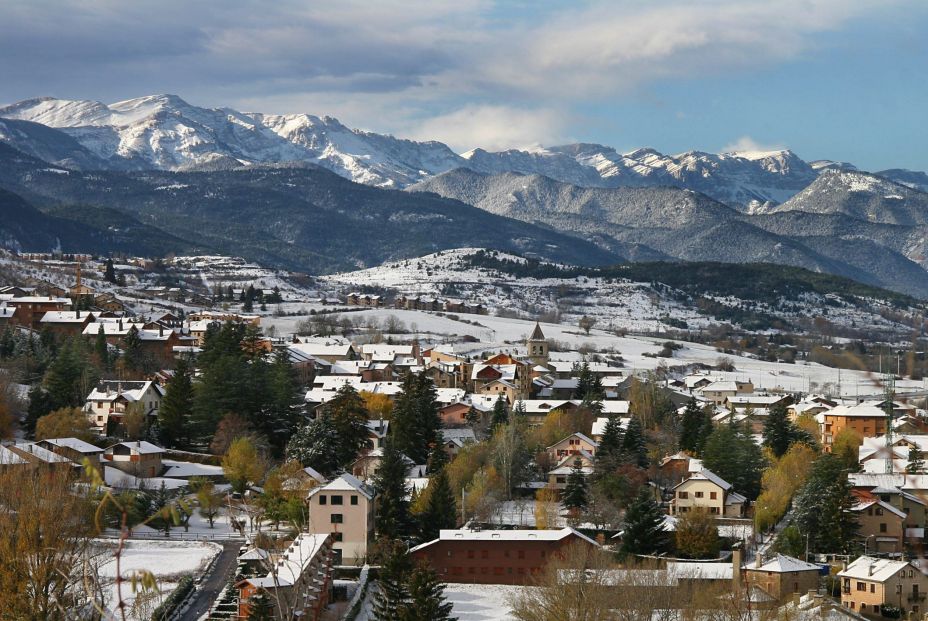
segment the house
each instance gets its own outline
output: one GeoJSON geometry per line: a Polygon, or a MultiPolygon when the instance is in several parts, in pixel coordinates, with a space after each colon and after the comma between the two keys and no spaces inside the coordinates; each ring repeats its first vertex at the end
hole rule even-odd
{"type": "Polygon", "coordinates": [[[94,467],[98,465],[104,450],[98,447],[77,438],[70,437],[66,438],[46,439],[35,442],[35,445],[67,459],[76,464],[81,464],[85,458],[90,460],[94,467]]]}
{"type": "Polygon", "coordinates": [[[96,320],[94,314],[86,311],[74,310],[76,311],[50,311],[44,314],[40,321],[40,329],[47,329],[56,335],[63,338],[82,334],[86,327],[96,320]]]}
{"type": "Polygon", "coordinates": [[[868,401],[852,405],[840,405],[823,412],[822,435],[823,450],[830,453],[834,439],[841,431],[847,428],[851,429],[864,438],[880,436],[886,432],[887,411],[880,406],[884,403],[873,401],[868,401]]]}
{"type": "Polygon", "coordinates": [[[703,468],[701,471],[692,473],[683,481],[673,488],[674,497],[671,503],[671,514],[676,515],[696,509],[704,509],[710,514],[722,517],[743,517],[747,506],[747,499],[733,490],[731,484],[709,470],[703,468]]]}
{"type": "Polygon", "coordinates": [[[703,469],[701,460],[679,451],[678,453],[665,457],[658,466],[658,479],[663,483],[670,486],[674,486],[684,481],[692,474],[700,471],[703,469]]]}
{"type": "Polygon", "coordinates": [[[375,449],[383,447],[386,438],[389,431],[390,421],[382,419],[369,419],[366,424],[368,428],[368,438],[370,442],[370,446],[375,449]]]}
{"type": "Polygon", "coordinates": [[[853,494],[858,502],[850,510],[856,515],[859,526],[857,533],[863,540],[865,552],[884,553],[897,553],[902,552],[905,533],[906,513],[901,510],[882,500],[871,492],[859,490],[854,490],[853,494]]]}
{"type": "Polygon", "coordinates": [[[119,424],[129,407],[135,404],[148,416],[152,418],[156,417],[165,393],[165,388],[153,381],[135,381],[101,380],[88,396],[85,403],[84,410],[91,422],[101,434],[105,434],[110,423],[119,424]]]}
{"type": "Polygon", "coordinates": [[[515,402],[519,393],[516,385],[510,381],[503,379],[498,379],[481,384],[474,392],[483,395],[489,395],[497,398],[501,397],[510,405],[515,402]]]}
{"type": "Polygon", "coordinates": [[[587,453],[593,458],[598,448],[598,443],[587,435],[579,432],[575,432],[545,449],[551,461],[557,463],[566,456],[576,455],[582,452],[587,453]]]}
{"type": "Polygon", "coordinates": [[[706,385],[698,391],[702,397],[718,405],[723,405],[728,398],[740,395],[753,393],[754,388],[751,381],[719,380],[706,385]]]}
{"type": "Polygon", "coordinates": [[[542,425],[550,413],[557,412],[566,412],[575,410],[580,406],[577,402],[566,400],[542,399],[527,399],[525,400],[520,400],[516,405],[522,409],[527,420],[530,425],[542,425]]]}
{"type": "MultiPolygon", "coordinates": [[[[382,446],[373,449],[362,455],[350,464],[348,468],[351,473],[356,477],[362,480],[370,480],[378,471],[383,458],[384,450],[382,446]]],[[[403,460],[407,463],[409,470],[412,471],[416,466],[412,459],[407,456],[402,455],[403,460]]]]}
{"type": "Polygon", "coordinates": [[[755,565],[744,568],[746,582],[760,587],[764,592],[780,601],[791,598],[795,594],[806,593],[811,590],[817,590],[822,576],[822,567],[818,565],[777,553],[773,558],[762,564],[760,555],[755,557],[755,565]]]}
{"type": "Polygon", "coordinates": [[[891,614],[905,616],[911,611],[917,618],[926,611],[925,597],[928,590],[928,577],[911,562],[900,560],[878,558],[864,555],[858,558],[845,569],[836,574],[841,583],[841,602],[844,607],[872,618],[881,617],[883,608],[898,609],[891,614]]]}
{"type": "Polygon", "coordinates": [[[575,454],[566,455],[554,463],[554,467],[547,472],[548,487],[562,492],[566,487],[568,477],[575,468],[579,459],[580,471],[585,477],[592,475],[594,468],[594,460],[593,455],[585,451],[581,451],[575,454]]]}
{"type": "Polygon", "coordinates": [[[449,457],[453,459],[461,449],[465,446],[476,442],[476,437],[474,431],[469,428],[447,428],[438,430],[441,436],[444,448],[449,457]]]}
{"type": "MultiPolygon", "coordinates": [[[[910,542],[923,539],[926,527],[928,527],[928,501],[923,498],[921,493],[914,493],[892,486],[863,487],[855,483],[853,491],[858,497],[865,497],[858,492],[865,492],[884,503],[888,504],[905,515],[904,526],[904,538],[910,542]]],[[[914,479],[914,477],[899,475],[909,479],[914,479]]],[[[891,479],[895,475],[889,475],[891,479]]]]}
{"type": "Polygon", "coordinates": [[[6,306],[17,310],[10,319],[12,323],[37,330],[41,329],[41,319],[49,312],[70,310],[72,300],[62,297],[23,296],[6,299],[6,306]]]}
{"type": "MultiPolygon", "coordinates": [[[[237,619],[249,619],[251,598],[259,594],[266,594],[274,609],[273,619],[297,619],[311,621],[319,621],[328,603],[332,577],[333,551],[334,536],[328,533],[310,534],[301,532],[283,553],[277,554],[270,553],[263,564],[272,563],[267,576],[243,579],[235,584],[238,594],[239,606],[237,619]]],[[[262,555],[256,552],[255,557],[262,555]]]]}
{"type": "Polygon", "coordinates": [[[50,469],[56,469],[64,471],[78,471],[82,468],[80,460],[76,463],[56,452],[50,450],[32,442],[24,442],[13,445],[9,445],[5,447],[8,452],[19,457],[32,467],[42,467],[50,469]]]}
{"type": "Polygon", "coordinates": [[[356,360],[358,356],[357,352],[352,344],[346,340],[334,337],[327,338],[302,337],[298,343],[294,343],[289,346],[291,350],[296,350],[302,354],[308,356],[331,363],[346,360],[356,360]]]}
{"type": "Polygon", "coordinates": [[[428,562],[444,583],[527,584],[534,575],[544,570],[548,561],[558,555],[566,547],[573,544],[586,545],[593,549],[600,549],[595,541],[571,528],[556,530],[441,530],[438,538],[411,548],[408,553],[414,561],[428,562]]]}
{"type": "Polygon", "coordinates": [[[333,565],[360,565],[366,562],[369,546],[373,543],[374,529],[375,493],[373,489],[352,475],[345,473],[327,484],[310,489],[307,496],[308,514],[308,531],[317,534],[333,533],[333,565]]]}
{"type": "Polygon", "coordinates": [[[105,464],[137,477],[144,478],[159,476],[163,468],[162,461],[162,455],[166,452],[162,448],[146,441],[128,441],[115,444],[105,450],[102,457],[105,464]]]}

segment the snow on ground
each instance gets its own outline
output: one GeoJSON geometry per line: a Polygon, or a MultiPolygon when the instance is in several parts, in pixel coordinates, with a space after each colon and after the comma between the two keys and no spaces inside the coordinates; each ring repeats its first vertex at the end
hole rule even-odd
{"type": "MultiPolygon", "coordinates": [[[[151,571],[157,580],[159,591],[150,607],[154,608],[176,588],[179,580],[185,574],[196,574],[203,571],[214,557],[221,551],[221,547],[215,543],[180,541],[145,541],[131,540],[126,542],[120,561],[120,571],[124,579],[128,579],[134,572],[151,571]]],[[[117,599],[117,590],[114,580],[116,576],[116,558],[111,556],[116,548],[116,542],[111,540],[99,541],[102,553],[111,558],[100,566],[100,576],[109,583],[106,588],[107,606],[112,610],[117,599]]],[[[140,593],[133,592],[132,585],[124,582],[122,588],[122,598],[129,605],[127,618],[131,620],[147,618],[146,611],[133,609],[133,604],[140,593]]]]}
{"type": "Polygon", "coordinates": [[[447,584],[444,594],[447,600],[453,604],[452,616],[456,616],[459,621],[514,621],[509,603],[509,599],[516,596],[525,589],[529,587],[506,585],[456,584],[447,584]]]}

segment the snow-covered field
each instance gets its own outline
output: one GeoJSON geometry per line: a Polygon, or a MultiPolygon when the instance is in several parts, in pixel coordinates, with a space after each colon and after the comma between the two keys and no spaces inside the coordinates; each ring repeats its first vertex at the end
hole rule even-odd
{"type": "MultiPolygon", "coordinates": [[[[122,598],[128,603],[129,619],[147,619],[146,615],[175,589],[179,580],[184,574],[195,574],[204,570],[211,560],[221,551],[221,547],[213,543],[184,541],[150,541],[130,540],[125,544],[120,561],[120,571],[124,579],[129,579],[135,572],[146,571],[152,572],[157,580],[159,592],[151,597],[153,601],[146,606],[135,605],[140,592],[133,592],[131,582],[124,582],[122,586],[122,598]]],[[[117,590],[114,580],[116,576],[116,560],[111,556],[116,547],[116,541],[106,540],[99,543],[102,550],[101,557],[110,559],[101,565],[99,571],[101,578],[109,583],[106,589],[107,606],[112,610],[117,599],[117,590]]]]}

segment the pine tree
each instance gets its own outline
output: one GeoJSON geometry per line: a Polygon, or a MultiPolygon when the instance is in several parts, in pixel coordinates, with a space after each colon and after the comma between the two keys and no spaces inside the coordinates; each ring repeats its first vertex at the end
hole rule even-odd
{"type": "Polygon", "coordinates": [[[424,563],[420,563],[412,572],[408,579],[406,591],[409,601],[398,608],[396,618],[400,621],[456,621],[456,618],[451,616],[453,604],[445,601],[444,592],[444,586],[439,579],[437,573],[424,563]]]}
{"type": "Polygon", "coordinates": [[[369,430],[367,424],[369,417],[369,412],[361,395],[351,386],[347,384],[340,388],[335,397],[324,405],[321,410],[320,416],[330,420],[338,439],[335,447],[338,466],[344,468],[353,462],[361,451],[370,447],[369,430]]]}
{"type": "Polygon", "coordinates": [[[705,414],[698,404],[694,397],[687,404],[682,415],[679,446],[681,450],[686,451],[694,455],[699,453],[699,449],[700,437],[704,427],[705,414]]]}
{"type": "Polygon", "coordinates": [[[619,417],[615,416],[610,416],[607,421],[596,454],[596,459],[619,460],[623,447],[624,435],[619,417]]]}
{"type": "Polygon", "coordinates": [[[427,473],[431,475],[441,471],[449,462],[449,458],[443,443],[435,443],[431,450],[427,462],[427,473]]]}
{"type": "Polygon", "coordinates": [[[418,464],[426,462],[433,444],[439,440],[438,433],[441,422],[434,384],[424,371],[418,374],[408,374],[404,379],[401,393],[396,398],[393,410],[391,430],[395,438],[397,449],[405,454],[418,464]]]}
{"type": "Polygon", "coordinates": [[[764,424],[763,435],[763,442],[773,453],[778,458],[785,454],[794,440],[795,436],[794,425],[789,419],[786,407],[780,403],[770,408],[764,424]]]}
{"type": "Polygon", "coordinates": [[[481,415],[475,406],[471,405],[468,411],[465,416],[466,423],[472,427],[476,426],[481,421],[481,415]]]}
{"type": "Polygon", "coordinates": [[[12,357],[15,351],[16,346],[12,327],[7,325],[0,336],[0,359],[12,357]]]}
{"type": "Polygon", "coordinates": [[[402,539],[409,536],[411,521],[406,480],[408,465],[402,454],[396,449],[390,437],[385,444],[379,468],[372,481],[378,497],[376,516],[376,526],[379,537],[394,540],[402,539]]]}
{"type": "Polygon", "coordinates": [[[161,431],[161,439],[168,448],[189,447],[189,419],[193,405],[193,394],[192,375],[188,361],[184,358],[180,358],[176,364],[173,376],[169,380],[166,385],[166,392],[158,411],[158,420],[161,431]]]}
{"type": "Polygon", "coordinates": [[[850,510],[855,503],[844,465],[840,459],[832,454],[825,453],[816,460],[805,483],[796,494],[793,504],[795,521],[802,535],[808,537],[810,551],[825,553],[848,553],[856,538],[859,527],[855,514],[850,510]]]}
{"type": "Polygon", "coordinates": [[[98,364],[100,369],[107,372],[111,367],[109,348],[107,343],[103,324],[100,324],[95,340],[94,349],[98,364]]]}
{"type": "Polygon", "coordinates": [[[500,426],[508,423],[509,417],[508,406],[502,394],[501,393],[494,404],[491,421],[491,429],[495,429],[500,426]]]}
{"type": "Polygon", "coordinates": [[[922,451],[920,450],[918,446],[913,444],[909,449],[907,458],[906,473],[911,474],[916,474],[921,472],[924,468],[924,459],[922,451]]]}
{"type": "Polygon", "coordinates": [[[275,619],[273,603],[268,595],[266,591],[262,590],[248,597],[248,621],[272,621],[275,619]]]}
{"type": "Polygon", "coordinates": [[[298,428],[287,444],[286,455],[289,460],[296,460],[304,466],[309,466],[326,476],[334,474],[339,468],[339,462],[338,447],[340,439],[331,420],[321,416],[298,428]]]}
{"type": "Polygon", "coordinates": [[[299,409],[300,402],[296,374],[291,364],[287,350],[280,350],[275,353],[272,363],[267,367],[267,384],[266,388],[267,398],[261,425],[257,427],[269,439],[273,452],[277,455],[282,454],[287,440],[293,433],[298,423],[299,409]]]}
{"type": "Polygon", "coordinates": [[[585,476],[582,470],[582,463],[579,457],[574,462],[571,471],[568,476],[562,498],[562,502],[564,506],[576,512],[585,508],[588,503],[588,490],[585,476]]]}
{"type": "Polygon", "coordinates": [[[107,258],[105,263],[104,274],[104,280],[111,283],[115,284],[117,281],[114,265],[112,258],[107,258]]]}
{"type": "Polygon", "coordinates": [[[593,386],[593,375],[588,364],[585,360],[580,367],[578,376],[577,385],[574,391],[573,397],[576,399],[583,400],[592,392],[593,386]]]}
{"type": "Polygon", "coordinates": [[[443,469],[431,478],[427,489],[428,496],[425,510],[421,516],[421,534],[423,541],[429,541],[438,538],[440,529],[455,529],[457,517],[456,501],[447,475],[443,469]]]}
{"type": "Polygon", "coordinates": [[[622,446],[623,452],[631,462],[639,467],[647,467],[648,463],[648,459],[643,429],[641,424],[637,417],[632,416],[624,435],[622,446]]]}
{"type": "Polygon", "coordinates": [[[386,556],[383,560],[377,581],[377,591],[373,599],[372,613],[374,621],[397,621],[400,609],[409,602],[409,595],[406,584],[411,570],[411,562],[405,551],[404,546],[398,541],[386,541],[383,545],[386,550],[386,556]]]}
{"type": "Polygon", "coordinates": [[[644,485],[640,490],[637,497],[628,509],[625,518],[625,525],[621,549],[624,554],[652,554],[661,552],[666,548],[667,534],[663,527],[665,517],[652,495],[652,491],[648,485],[644,485]]]}
{"type": "Polygon", "coordinates": [[[762,452],[755,442],[748,428],[736,423],[717,426],[707,440],[702,455],[703,466],[710,470],[734,486],[735,490],[751,500],[755,499],[760,492],[761,475],[765,464],[762,452]]]}
{"type": "Polygon", "coordinates": [[[37,421],[42,417],[45,416],[55,409],[51,396],[41,385],[37,384],[30,389],[28,394],[29,402],[27,413],[24,423],[25,430],[28,436],[32,437],[35,431],[37,421]]]}

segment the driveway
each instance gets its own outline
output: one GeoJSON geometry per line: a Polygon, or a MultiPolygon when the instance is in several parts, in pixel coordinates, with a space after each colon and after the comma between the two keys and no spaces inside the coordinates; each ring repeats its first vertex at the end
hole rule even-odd
{"type": "Polygon", "coordinates": [[[237,564],[238,551],[242,545],[243,541],[227,541],[222,543],[222,549],[211,571],[195,593],[194,599],[186,612],[179,617],[180,621],[197,621],[209,611],[210,607],[231,578],[237,564]]]}

